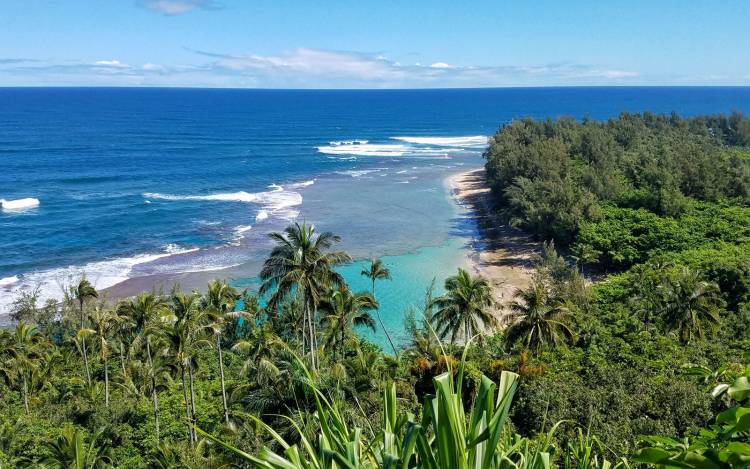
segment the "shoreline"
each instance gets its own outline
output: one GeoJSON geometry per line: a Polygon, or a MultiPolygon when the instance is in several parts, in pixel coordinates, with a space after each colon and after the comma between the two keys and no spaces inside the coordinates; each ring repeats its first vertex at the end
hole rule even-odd
{"type": "Polygon", "coordinates": [[[532,258],[540,249],[540,244],[530,236],[501,222],[493,212],[490,197],[490,189],[487,183],[484,168],[478,168],[449,176],[447,180],[452,198],[457,205],[466,211],[466,216],[475,226],[475,232],[468,247],[467,265],[472,273],[480,275],[490,283],[499,306],[498,312],[501,313],[518,288],[524,288],[530,284],[533,271],[532,258]]]}
{"type": "MultiPolygon", "coordinates": [[[[480,168],[458,173],[443,174],[441,178],[445,189],[441,197],[447,197],[447,202],[455,207],[452,218],[458,217],[460,226],[454,226],[447,239],[440,243],[433,244],[429,243],[407,251],[383,252],[377,257],[394,257],[419,253],[422,249],[443,247],[448,243],[455,244],[455,240],[461,241],[454,248],[456,257],[452,257],[451,264],[461,266],[474,273],[480,273],[492,281],[493,287],[498,292],[498,300],[509,297],[517,286],[523,286],[523,281],[519,282],[516,274],[506,286],[500,285],[500,279],[506,279],[510,276],[495,272],[492,265],[494,253],[486,252],[489,247],[490,234],[480,236],[480,215],[471,194],[474,189],[468,177],[482,171],[480,168]],[[500,290],[508,290],[504,294],[500,290]]],[[[109,301],[116,301],[123,298],[127,298],[144,291],[168,291],[176,284],[187,290],[197,289],[202,290],[210,279],[219,278],[229,280],[246,279],[255,276],[260,267],[256,262],[244,262],[240,264],[216,270],[160,273],[130,277],[109,286],[99,289],[101,296],[109,301]]],[[[429,267],[436,273],[440,271],[438,280],[441,284],[446,276],[456,274],[454,269],[450,273],[441,271],[438,265],[429,267]]],[[[366,260],[372,256],[362,255],[355,257],[355,261],[366,260]]],[[[9,322],[9,316],[2,314],[0,318],[0,323],[9,322]]]]}

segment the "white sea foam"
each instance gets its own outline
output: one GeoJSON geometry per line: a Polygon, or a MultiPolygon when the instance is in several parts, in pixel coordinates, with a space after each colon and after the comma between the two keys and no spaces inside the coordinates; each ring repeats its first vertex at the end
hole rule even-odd
{"type": "Polygon", "coordinates": [[[399,157],[407,155],[427,154],[434,155],[439,155],[444,154],[448,151],[457,151],[453,149],[422,147],[417,147],[412,145],[400,144],[379,144],[359,143],[357,144],[337,145],[321,146],[317,148],[320,153],[335,155],[376,156],[393,157],[399,157]]]}
{"type": "Polygon", "coordinates": [[[267,211],[265,210],[261,210],[257,213],[256,217],[256,221],[261,221],[267,219],[268,217],[269,216],[267,211]]]}
{"type": "Polygon", "coordinates": [[[197,223],[204,226],[210,226],[208,227],[214,226],[221,225],[221,223],[220,221],[212,220],[198,220],[197,223]]]}
{"type": "Polygon", "coordinates": [[[321,146],[317,148],[320,153],[335,155],[377,156],[403,156],[409,150],[409,146],[398,144],[379,144],[357,143],[358,144],[337,145],[321,146]]]}
{"type": "Polygon", "coordinates": [[[10,276],[12,277],[8,277],[0,279],[0,287],[4,287],[9,286],[18,282],[19,278],[16,276],[10,276]]]}
{"type": "Polygon", "coordinates": [[[289,184],[287,187],[291,189],[296,189],[310,186],[314,184],[316,180],[307,180],[309,181],[305,181],[297,183],[289,184]]]}
{"type": "Polygon", "coordinates": [[[4,199],[0,199],[0,207],[5,211],[21,211],[36,207],[40,205],[39,199],[35,198],[22,198],[24,199],[8,200],[4,199]]]}
{"type": "MultiPolygon", "coordinates": [[[[180,254],[184,254],[198,251],[200,248],[184,248],[176,244],[172,243],[165,246],[164,250],[167,255],[180,254]]],[[[160,255],[160,257],[167,257],[164,255],[160,255]]]]}
{"type": "Polygon", "coordinates": [[[251,230],[253,226],[247,225],[241,225],[234,228],[234,243],[231,244],[239,244],[239,243],[243,238],[244,240],[245,234],[246,232],[251,230]]]}
{"type": "Polygon", "coordinates": [[[2,289],[8,294],[0,295],[0,314],[8,313],[11,304],[21,291],[39,288],[39,302],[43,303],[49,299],[62,299],[64,287],[74,282],[84,274],[96,289],[105,289],[129,279],[133,268],[137,266],[147,264],[166,257],[198,251],[198,248],[184,248],[170,243],[161,253],[154,253],[140,254],[129,257],[117,258],[92,262],[81,266],[67,266],[10,277],[17,279],[12,283],[2,283],[2,289]]]}
{"type": "Polygon", "coordinates": [[[195,264],[191,264],[191,267],[180,271],[180,273],[188,273],[209,272],[223,270],[235,267],[243,264],[240,263],[234,263],[236,264],[222,265],[214,265],[210,264],[206,265],[195,264]]]}
{"type": "Polygon", "coordinates": [[[342,141],[333,141],[329,142],[329,145],[333,146],[352,145],[360,145],[367,144],[370,142],[367,140],[346,140],[342,141]]]}
{"type": "MultiPolygon", "coordinates": [[[[233,202],[252,203],[260,205],[268,213],[277,215],[285,219],[293,219],[297,217],[299,213],[294,207],[302,204],[303,197],[297,192],[285,190],[282,186],[273,184],[268,187],[273,190],[263,192],[251,193],[243,191],[227,193],[220,193],[204,195],[173,195],[157,193],[144,193],[143,196],[151,199],[177,201],[195,200],[202,201],[214,201],[233,202]]],[[[309,185],[306,181],[304,184],[309,185]]]]}
{"type": "Polygon", "coordinates": [[[432,145],[448,147],[456,147],[467,148],[483,147],[487,145],[489,138],[486,136],[472,136],[450,137],[422,137],[399,136],[395,137],[392,137],[392,139],[409,143],[421,145],[432,145]]]}
{"type": "Polygon", "coordinates": [[[374,169],[359,170],[355,170],[337,171],[336,174],[346,175],[350,176],[354,178],[358,178],[364,176],[368,174],[375,173],[381,171],[387,170],[389,168],[372,168],[374,169]]]}

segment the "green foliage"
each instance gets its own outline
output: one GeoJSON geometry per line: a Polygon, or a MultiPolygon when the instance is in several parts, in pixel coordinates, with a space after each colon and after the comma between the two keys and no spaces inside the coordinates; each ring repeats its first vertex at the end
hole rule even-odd
{"type": "MultiPolygon", "coordinates": [[[[519,377],[515,373],[503,372],[499,385],[482,375],[474,405],[466,412],[461,394],[463,389],[464,363],[463,359],[455,382],[451,370],[434,378],[435,395],[426,396],[420,423],[409,413],[399,413],[394,384],[390,383],[384,390],[382,404],[383,414],[380,427],[366,430],[349,425],[338,404],[325,396],[315,384],[315,377],[307,370],[308,385],[316,404],[316,427],[320,433],[317,441],[309,440],[301,429],[297,428],[300,440],[298,444],[288,442],[275,431],[257,418],[256,422],[282,447],[283,452],[277,453],[266,447],[255,457],[202,431],[200,432],[256,467],[272,468],[327,468],[339,467],[356,468],[379,467],[388,468],[403,467],[446,468],[494,468],[514,466],[515,447],[507,448],[501,447],[501,437],[519,377]]],[[[532,461],[525,461],[524,467],[549,467],[549,454],[540,452],[532,461]]]]}
{"type": "Polygon", "coordinates": [[[495,326],[496,320],[490,309],[495,303],[489,283],[481,277],[473,277],[465,270],[459,267],[457,275],[449,277],[445,282],[445,294],[432,300],[429,308],[436,308],[431,320],[442,338],[449,336],[452,344],[457,338],[462,335],[465,341],[486,329],[495,326]]]}
{"type": "Polygon", "coordinates": [[[586,249],[594,254],[587,262],[599,261],[604,268],[624,268],[659,257],[700,249],[712,249],[720,251],[735,245],[747,244],[750,239],[750,210],[744,207],[699,203],[691,203],[679,217],[675,218],[659,216],[645,209],[636,209],[609,207],[603,211],[604,216],[601,221],[582,224],[576,242],[576,250],[586,249]]]}
{"type": "MultiPolygon", "coordinates": [[[[744,204],[750,202],[750,168],[742,150],[727,150],[727,146],[747,147],[750,119],[738,114],[728,116],[700,116],[685,120],[678,117],[647,114],[625,114],[605,122],[586,120],[580,123],[570,118],[541,121],[529,119],[517,120],[502,127],[492,139],[486,153],[488,178],[499,206],[510,222],[546,239],[553,238],[565,245],[573,243],[584,226],[602,221],[602,206],[634,209],[636,213],[614,213],[605,208],[603,233],[591,240],[596,241],[614,229],[612,235],[641,237],[640,233],[617,229],[616,220],[624,217],[631,223],[646,228],[649,215],[636,211],[640,209],[659,217],[679,217],[693,200],[712,202],[736,200],[744,204]]],[[[608,259],[616,263],[638,262],[633,253],[628,250],[622,253],[613,252],[608,259]]],[[[648,248],[657,230],[634,243],[644,242],[648,248]]],[[[605,254],[613,249],[605,244],[599,251],[605,254]]]]}
{"type": "Polygon", "coordinates": [[[509,325],[505,333],[506,347],[511,348],[519,341],[524,348],[530,349],[537,353],[543,348],[550,346],[556,346],[573,339],[574,333],[566,322],[571,315],[571,311],[560,297],[556,297],[550,287],[540,280],[536,280],[527,289],[516,291],[515,298],[509,306],[510,311],[506,316],[509,325]]]}
{"type": "Polygon", "coordinates": [[[383,327],[377,307],[376,282],[390,278],[387,267],[376,259],[361,274],[373,280],[371,293],[353,293],[335,268],[350,257],[333,249],[340,238],[299,223],[271,236],[275,245],[263,267],[261,297],[213,280],[205,292],[150,292],[111,305],[83,278],[67,291],[63,301],[39,305],[37,292],[25,292],[13,305],[18,328],[0,332],[0,463],[4,466],[214,468],[252,464],[261,467],[408,467],[598,468],[625,467],[631,455],[647,466],[747,467],[748,371],[737,377],[739,358],[750,346],[750,120],[740,115],[684,118],[644,114],[597,122],[519,120],[507,125],[491,140],[487,155],[487,171],[499,209],[507,220],[549,241],[535,259],[533,283],[504,305],[495,305],[489,283],[462,270],[446,281],[446,294],[436,298],[428,288],[423,307],[406,312],[406,344],[391,343],[392,356],[357,335],[357,327],[383,327]],[[482,346],[445,346],[440,338],[467,339],[481,333],[482,346]],[[725,380],[731,382],[716,388],[717,399],[709,399],[709,387],[725,380]]]}
{"type": "Polygon", "coordinates": [[[97,441],[99,433],[95,434],[87,443],[83,431],[67,424],[62,430],[60,436],[55,440],[47,443],[48,455],[40,461],[42,467],[66,469],[93,469],[111,467],[113,461],[109,454],[109,450],[107,446],[98,445],[97,441]]]}
{"type": "Polygon", "coordinates": [[[660,467],[699,468],[746,468],[750,463],[750,441],[747,437],[750,433],[750,366],[747,366],[742,374],[731,383],[723,383],[716,386],[711,394],[716,398],[724,397],[732,402],[732,406],[716,415],[713,424],[694,437],[681,440],[666,437],[650,436],[641,438],[642,448],[635,453],[634,460],[660,467]]]}

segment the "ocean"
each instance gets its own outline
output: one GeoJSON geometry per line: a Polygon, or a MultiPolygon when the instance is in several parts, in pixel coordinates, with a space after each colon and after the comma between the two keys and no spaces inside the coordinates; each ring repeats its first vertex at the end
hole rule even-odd
{"type": "MultiPolygon", "coordinates": [[[[256,275],[271,246],[267,235],[294,221],[314,223],[319,231],[332,231],[342,237],[341,247],[359,261],[341,269],[356,289],[369,288],[369,282],[358,274],[367,258],[382,256],[395,277],[377,285],[383,320],[398,338],[403,338],[403,314],[412,306],[419,306],[433,277],[438,285],[465,262],[474,227],[461,207],[455,205],[445,181],[450,175],[481,166],[485,140],[503,124],[518,117],[553,118],[564,115],[605,119],[624,111],[693,114],[739,111],[750,114],[750,88],[595,88],[530,88],[451,90],[367,90],[345,91],[110,88],[0,88],[0,199],[37,198],[40,205],[18,210],[0,210],[0,315],[6,314],[19,290],[39,287],[41,299],[62,297],[62,286],[85,273],[98,289],[110,288],[113,296],[179,283],[184,288],[198,288],[212,277],[226,278],[239,288],[257,288],[256,275]]],[[[382,345],[383,337],[377,333],[372,338],[382,345]]]]}

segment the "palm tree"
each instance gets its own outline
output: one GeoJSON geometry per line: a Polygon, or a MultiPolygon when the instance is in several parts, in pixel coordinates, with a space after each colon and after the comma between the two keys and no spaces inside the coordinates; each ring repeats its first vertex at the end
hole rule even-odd
{"type": "Polygon", "coordinates": [[[83,431],[69,424],[62,429],[61,434],[56,440],[48,442],[46,446],[50,454],[39,461],[43,467],[66,469],[90,469],[110,467],[114,464],[108,446],[98,446],[96,442],[102,431],[96,433],[87,444],[83,431]]]}
{"type": "Polygon", "coordinates": [[[329,327],[330,334],[325,345],[334,347],[343,359],[345,342],[347,337],[352,335],[354,327],[369,327],[374,333],[376,329],[375,322],[368,310],[377,310],[378,304],[371,294],[366,292],[353,293],[343,285],[331,291],[321,304],[321,310],[324,314],[321,321],[329,327]]]}
{"type": "Polygon", "coordinates": [[[133,331],[139,339],[133,342],[138,345],[142,340],[145,344],[147,359],[150,363],[152,357],[150,343],[150,338],[155,329],[147,327],[169,313],[169,309],[166,299],[151,292],[143,292],[135,297],[118,305],[117,311],[120,316],[131,322],[133,331]]]}
{"type": "Polygon", "coordinates": [[[715,324],[719,322],[718,310],[722,303],[721,292],[717,284],[703,280],[701,272],[684,267],[674,278],[667,279],[661,289],[663,296],[663,312],[668,328],[679,331],[680,341],[686,345],[693,337],[704,338],[704,324],[715,324]]]}
{"type": "MultiPolygon", "coordinates": [[[[160,389],[156,382],[157,373],[153,372],[156,368],[151,348],[152,337],[160,333],[163,317],[169,313],[169,309],[166,300],[152,292],[148,293],[143,292],[130,300],[121,303],[116,310],[121,319],[119,330],[121,334],[127,332],[131,327],[136,336],[133,345],[145,344],[147,369],[150,371],[144,376],[150,383],[143,383],[150,391],[154,412],[156,435],[158,441],[159,433],[158,389],[160,389]],[[122,326],[128,322],[130,326],[122,326]]],[[[125,360],[122,353],[123,346],[121,337],[121,361],[125,360]]],[[[125,375],[124,362],[122,366],[125,375]]]]}
{"type": "Polygon", "coordinates": [[[378,419],[379,427],[368,426],[373,438],[362,437],[368,432],[354,425],[337,399],[329,398],[318,388],[312,373],[304,369],[304,383],[310,395],[314,396],[315,411],[312,415],[312,428],[304,428],[294,422],[294,436],[287,438],[256,416],[250,416],[257,428],[265,430],[280,448],[276,454],[267,446],[255,456],[199,429],[202,435],[253,467],[305,468],[312,467],[411,467],[446,468],[549,467],[553,430],[534,444],[519,437],[508,438],[505,425],[520,378],[516,373],[502,371],[497,384],[483,374],[477,377],[477,397],[469,408],[465,408],[463,396],[464,391],[465,353],[455,376],[451,370],[434,377],[434,394],[424,402],[421,421],[415,421],[414,415],[398,408],[395,382],[385,383],[382,395],[382,418],[378,419]]]}
{"type": "Polygon", "coordinates": [[[171,315],[164,325],[163,332],[169,348],[169,352],[181,370],[181,377],[191,446],[197,442],[197,435],[193,428],[196,418],[196,401],[194,387],[193,370],[197,367],[196,353],[198,346],[210,344],[206,339],[207,316],[200,306],[201,296],[195,292],[185,293],[176,290],[172,295],[171,315]],[[186,371],[188,376],[186,382],[186,371]]]}
{"type": "Polygon", "coordinates": [[[564,340],[573,341],[574,334],[564,320],[572,315],[570,310],[559,300],[551,296],[549,289],[543,282],[537,281],[524,290],[516,290],[515,299],[509,305],[510,313],[503,319],[510,324],[506,331],[506,344],[509,348],[521,338],[525,346],[537,353],[544,345],[560,345],[564,340]]]}
{"type": "Polygon", "coordinates": [[[104,366],[105,388],[105,407],[109,408],[109,371],[108,367],[109,349],[109,340],[117,325],[125,319],[114,310],[97,306],[89,315],[89,320],[93,327],[94,335],[98,338],[99,344],[100,356],[104,366]]]}
{"type": "Polygon", "coordinates": [[[158,394],[163,391],[168,389],[171,382],[171,378],[174,368],[168,356],[168,349],[159,347],[159,341],[152,345],[153,356],[151,362],[146,362],[138,361],[134,362],[133,372],[138,378],[136,382],[128,380],[126,389],[136,396],[145,396],[151,399],[154,419],[155,436],[158,444],[160,437],[160,422],[158,394]]]}
{"type": "Polygon", "coordinates": [[[253,329],[249,336],[237,342],[231,350],[246,354],[246,359],[241,370],[243,374],[249,374],[251,370],[255,372],[254,381],[262,386],[267,385],[277,378],[281,373],[275,361],[276,358],[279,353],[288,349],[288,345],[274,332],[269,322],[266,322],[261,325],[253,329]]]}
{"type": "Polygon", "coordinates": [[[240,298],[240,294],[232,287],[222,281],[214,280],[209,282],[207,291],[202,300],[204,309],[208,309],[214,321],[214,325],[213,329],[216,340],[216,345],[218,356],[223,407],[225,423],[229,424],[229,418],[222,351],[221,340],[222,333],[227,322],[228,316],[234,309],[236,301],[240,298]]]}
{"type": "Polygon", "coordinates": [[[123,380],[127,378],[127,370],[126,353],[129,348],[127,344],[129,337],[128,337],[134,327],[133,321],[129,317],[121,315],[121,311],[118,306],[117,310],[118,314],[122,320],[116,324],[113,334],[116,340],[115,340],[114,344],[118,352],[123,380]]]}
{"type": "Polygon", "coordinates": [[[8,383],[18,383],[23,398],[25,414],[29,415],[29,388],[45,358],[45,348],[46,342],[35,326],[27,324],[22,320],[16,327],[9,341],[3,348],[8,357],[2,365],[0,372],[8,383]]]}
{"type": "MultiPolygon", "coordinates": [[[[85,329],[85,319],[84,308],[85,304],[88,300],[98,298],[98,293],[91,283],[83,275],[78,283],[70,288],[72,297],[77,301],[79,307],[80,323],[80,330],[85,329]]],[[[90,387],[91,383],[91,375],[88,361],[87,348],[85,337],[82,337],[81,345],[82,349],[82,354],[84,358],[85,367],[87,382],[90,387]]]]}
{"type": "Polygon", "coordinates": [[[491,287],[486,280],[481,277],[472,277],[466,270],[459,268],[456,276],[449,277],[445,282],[445,294],[431,301],[437,309],[432,317],[432,321],[441,337],[446,337],[450,332],[452,344],[459,335],[463,331],[464,340],[468,341],[473,335],[482,329],[495,324],[496,320],[490,309],[494,304],[491,287]]]}
{"type": "Polygon", "coordinates": [[[154,318],[168,313],[169,309],[167,299],[152,292],[143,292],[128,301],[123,302],[118,305],[118,313],[132,321],[135,334],[141,334],[147,323],[153,320],[154,318]]]}
{"type": "MultiPolygon", "coordinates": [[[[375,299],[375,285],[377,280],[390,280],[391,278],[390,270],[384,264],[381,259],[372,259],[368,269],[362,269],[361,274],[371,279],[372,285],[372,295],[375,299]]],[[[393,350],[394,354],[398,354],[393,342],[388,332],[385,327],[377,308],[375,312],[381,327],[383,330],[393,350]]]]}
{"type": "Polygon", "coordinates": [[[303,305],[303,350],[309,349],[313,369],[317,368],[316,355],[317,343],[315,326],[317,309],[322,293],[328,289],[345,283],[343,278],[333,267],[352,260],[345,252],[328,251],[334,244],[340,241],[340,237],[328,232],[317,234],[313,225],[294,223],[286,228],[283,233],[273,233],[269,236],[277,243],[259,274],[263,282],[260,289],[261,296],[274,290],[268,302],[269,309],[274,310],[285,299],[293,294],[301,294],[303,305]]]}

